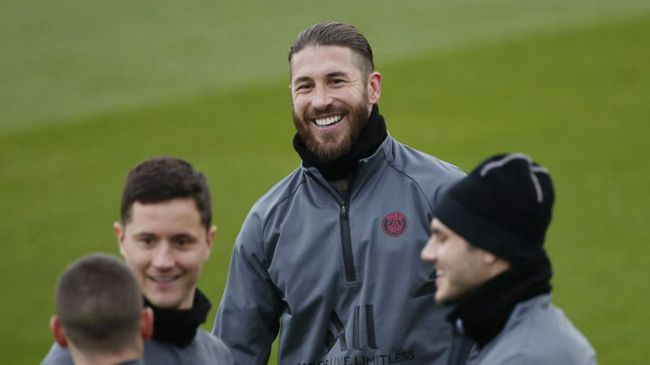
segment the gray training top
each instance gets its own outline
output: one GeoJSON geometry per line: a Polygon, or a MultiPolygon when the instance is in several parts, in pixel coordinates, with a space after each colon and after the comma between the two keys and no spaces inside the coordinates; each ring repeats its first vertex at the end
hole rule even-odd
{"type": "MultiPolygon", "coordinates": [[[[187,347],[179,347],[167,342],[152,340],[146,341],[144,345],[144,360],[146,364],[163,365],[230,365],[234,364],[232,355],[224,343],[217,338],[202,329],[198,329],[194,339],[187,347]]],[[[55,343],[45,358],[40,365],[74,365],[68,349],[64,348],[55,343]]]]}
{"type": "Polygon", "coordinates": [[[596,365],[596,359],[594,350],[586,339],[565,316],[563,311],[553,305],[549,294],[544,294],[520,303],[515,307],[502,331],[480,351],[475,348],[470,354],[467,365],[596,365]]]}
{"type": "Polygon", "coordinates": [[[279,332],[279,363],[294,365],[319,364],[415,364],[442,365],[446,363],[451,331],[445,317],[447,310],[433,305],[431,275],[434,268],[420,260],[420,252],[429,236],[435,198],[443,185],[462,177],[463,173],[454,166],[408,147],[388,136],[373,155],[362,160],[348,192],[342,195],[326,181],[317,169],[300,167],[281,181],[256,202],[246,219],[235,244],[226,287],[216,318],[214,333],[230,346],[237,364],[267,364],[273,340],[279,332]]]}

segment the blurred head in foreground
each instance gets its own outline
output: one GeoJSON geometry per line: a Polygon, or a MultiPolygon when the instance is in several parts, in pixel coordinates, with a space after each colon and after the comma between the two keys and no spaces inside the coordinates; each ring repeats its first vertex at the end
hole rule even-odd
{"type": "Polygon", "coordinates": [[[80,259],[71,264],[60,277],[56,290],[56,314],[51,318],[50,327],[56,341],[63,347],[68,347],[76,364],[113,364],[141,358],[143,353],[143,341],[151,336],[153,329],[153,317],[151,309],[143,309],[142,294],[132,274],[125,264],[117,258],[106,254],[91,254],[80,259]]]}

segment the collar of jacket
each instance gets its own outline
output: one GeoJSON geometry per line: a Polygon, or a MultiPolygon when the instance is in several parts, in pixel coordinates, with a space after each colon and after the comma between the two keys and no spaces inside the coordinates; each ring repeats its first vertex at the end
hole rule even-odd
{"type": "MultiPolygon", "coordinates": [[[[349,196],[351,197],[362,188],[365,183],[370,179],[373,174],[388,163],[390,164],[394,159],[395,140],[388,134],[377,150],[371,156],[358,160],[358,167],[354,175],[353,183],[349,187],[349,196]]],[[[314,179],[334,196],[343,197],[341,193],[337,191],[321,173],[317,167],[306,167],[302,164],[301,169],[314,179]]]]}
{"type": "Polygon", "coordinates": [[[360,165],[360,160],[364,159],[374,154],[378,149],[386,138],[387,134],[384,118],[379,113],[379,106],[374,104],[366,124],[362,129],[357,139],[354,143],[350,151],[336,159],[328,162],[321,162],[306,146],[297,133],[294,135],[293,144],[294,148],[301,158],[303,167],[307,168],[312,167],[316,167],[323,176],[329,181],[341,180],[354,174],[360,165]]]}
{"type": "Polygon", "coordinates": [[[196,289],[192,308],[185,310],[159,308],[154,305],[144,297],[145,305],[152,308],[154,313],[154,328],[153,339],[160,341],[171,343],[179,347],[184,347],[190,344],[193,340],[196,334],[199,325],[205,322],[208,313],[211,307],[211,304],[207,297],[197,288],[196,289]]]}
{"type": "Polygon", "coordinates": [[[457,332],[474,340],[481,349],[488,343],[502,331],[516,305],[531,298],[551,291],[550,280],[552,273],[550,262],[546,259],[541,263],[532,268],[514,267],[486,282],[461,299],[449,314],[447,318],[457,332]]]}

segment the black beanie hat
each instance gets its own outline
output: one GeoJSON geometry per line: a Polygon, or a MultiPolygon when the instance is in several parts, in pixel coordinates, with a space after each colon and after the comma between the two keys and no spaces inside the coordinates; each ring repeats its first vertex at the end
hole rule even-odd
{"type": "Polygon", "coordinates": [[[486,250],[508,261],[513,265],[525,264],[547,258],[543,245],[547,228],[550,222],[554,197],[554,191],[550,175],[547,170],[522,153],[511,153],[493,156],[480,164],[467,176],[454,184],[441,196],[435,211],[436,217],[451,229],[463,237],[471,244],[486,250]]]}

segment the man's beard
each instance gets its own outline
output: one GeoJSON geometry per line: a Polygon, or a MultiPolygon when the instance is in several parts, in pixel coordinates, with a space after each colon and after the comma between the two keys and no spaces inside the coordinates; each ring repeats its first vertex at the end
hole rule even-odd
{"type": "Polygon", "coordinates": [[[356,142],[362,129],[364,128],[368,121],[369,115],[367,108],[367,96],[364,96],[361,102],[352,106],[348,111],[343,107],[339,107],[332,105],[320,110],[310,109],[301,118],[292,109],[292,115],[295,127],[300,138],[305,144],[308,150],[314,154],[320,162],[329,162],[338,158],[348,153],[356,142]],[[337,144],[333,136],[325,135],[325,143],[319,142],[311,129],[311,119],[316,115],[334,113],[345,115],[345,119],[342,132],[343,138],[337,144]]]}

